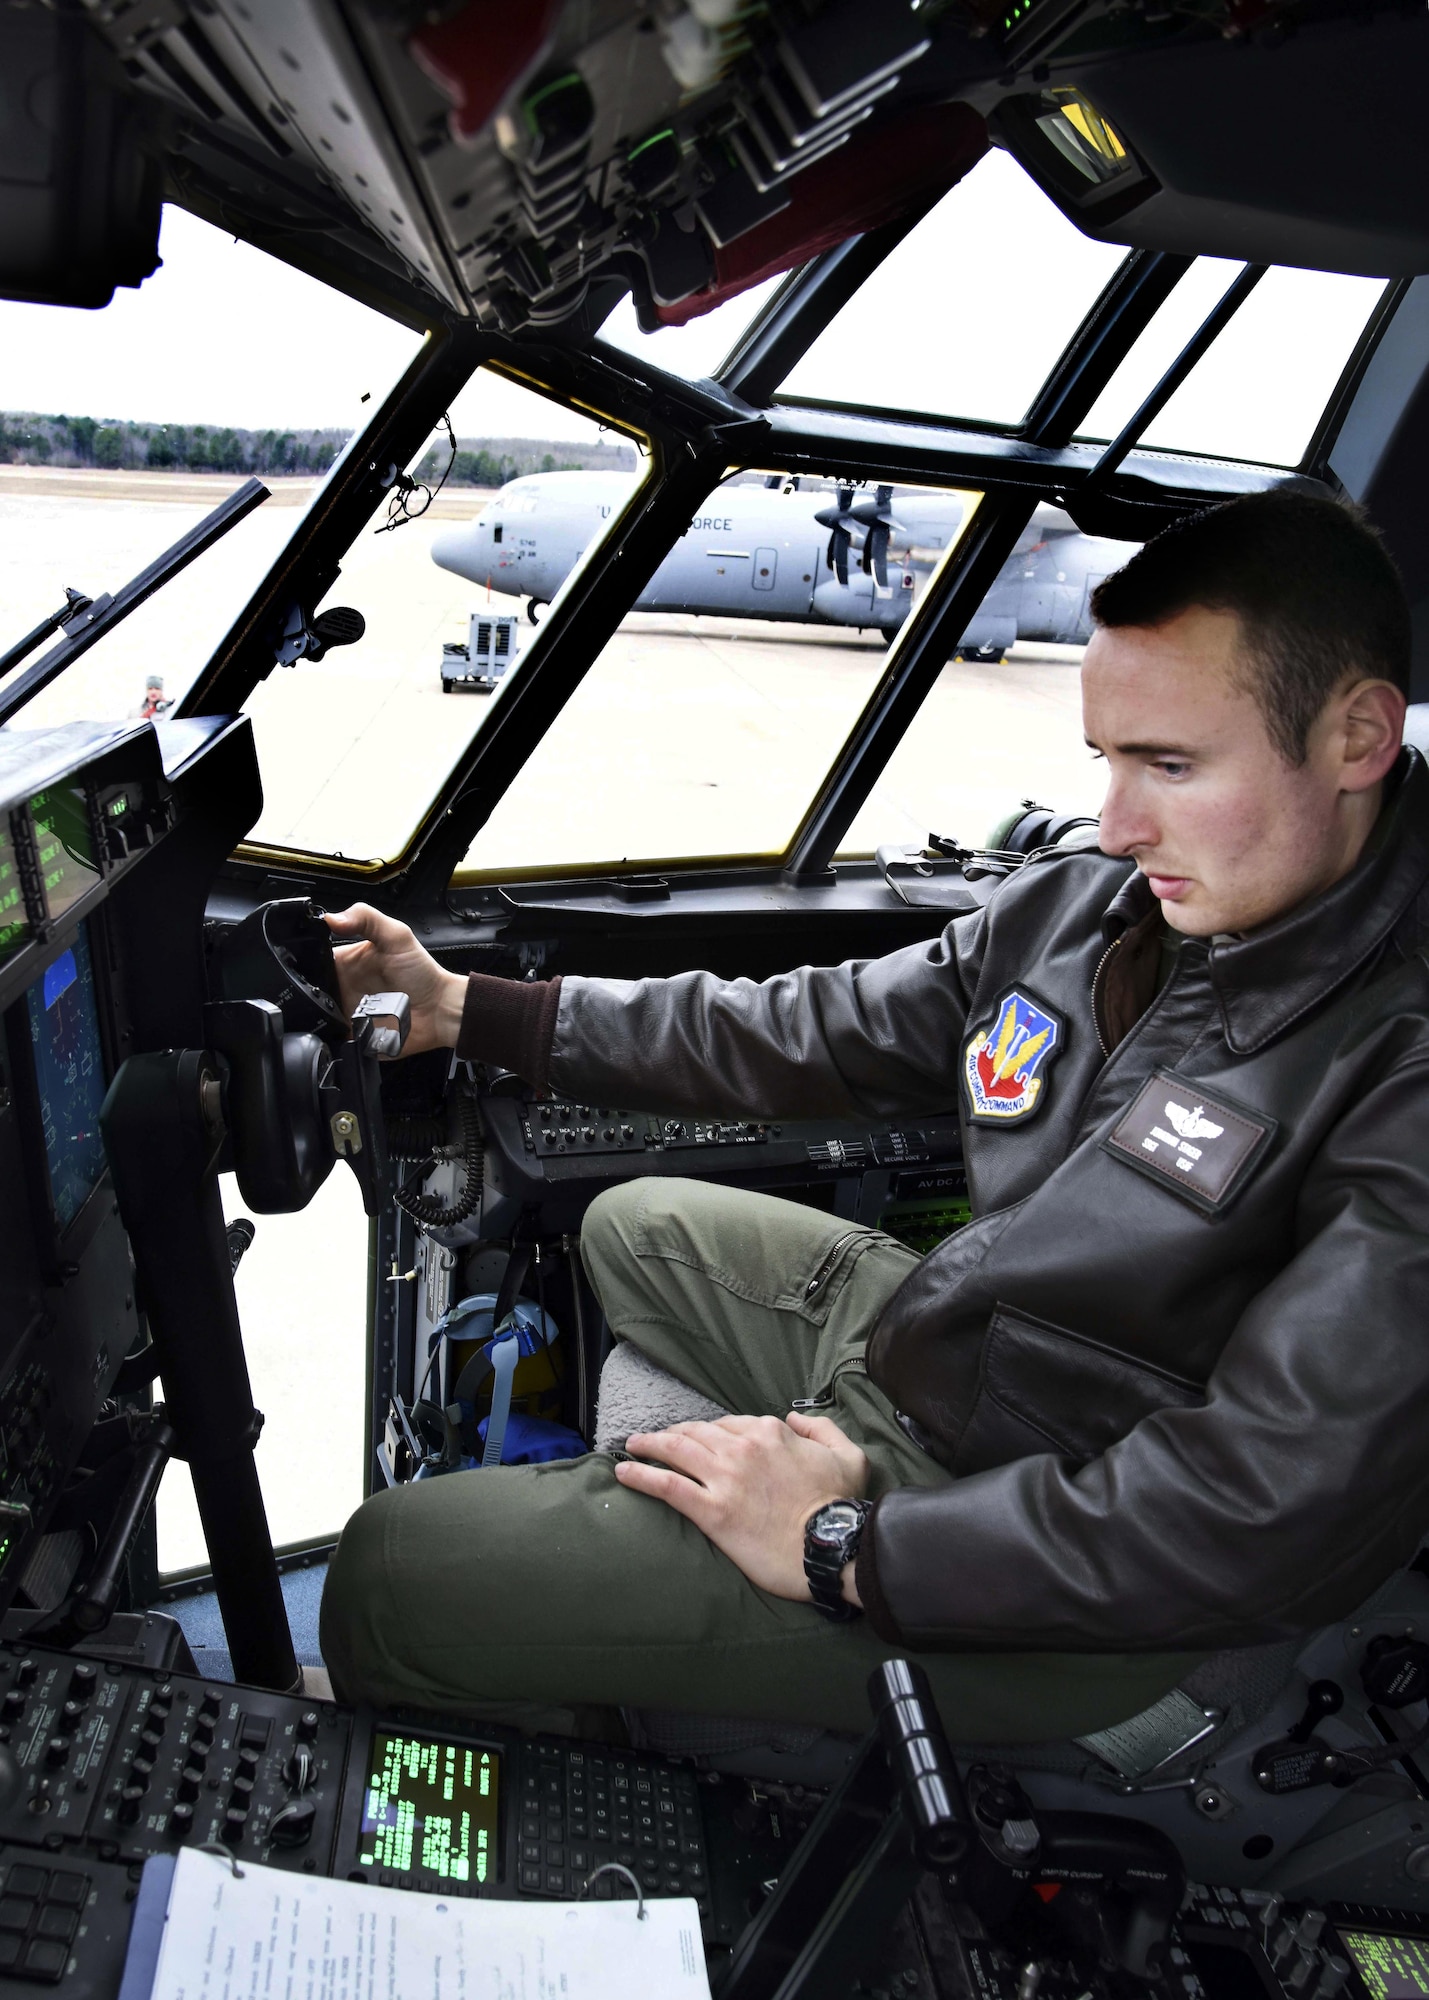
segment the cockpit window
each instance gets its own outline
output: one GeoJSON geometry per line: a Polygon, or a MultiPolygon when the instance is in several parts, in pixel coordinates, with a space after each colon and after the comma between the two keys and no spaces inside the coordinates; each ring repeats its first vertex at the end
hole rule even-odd
{"type": "MultiPolygon", "coordinates": [[[[966,491],[788,477],[776,470],[736,472],[712,493],[477,834],[457,879],[683,861],[776,856],[785,851],[827,770],[889,666],[889,653],[971,521],[980,496],[966,491]]],[[[537,501],[542,512],[556,504],[549,487],[537,501]]]]}
{"type": "Polygon", "coordinates": [[[631,503],[648,466],[633,442],[489,369],[482,367],[450,405],[451,435],[442,425],[413,457],[410,473],[438,490],[427,511],[391,530],[380,513],[349,548],[325,604],[361,611],[367,629],[357,644],[271,672],[248,699],[264,781],[264,806],[248,844],[298,849],[360,861],[388,861],[402,854],[457,758],[499,703],[519,661],[537,641],[537,621],[631,503]]]}
{"type": "Polygon", "coordinates": [[[0,302],[0,350],[6,357],[0,430],[0,600],[5,610],[0,652],[64,603],[67,586],[95,599],[118,588],[175,542],[252,474],[262,478],[273,496],[20,710],[16,726],[35,729],[77,719],[117,719],[171,706],[185,692],[291,535],[336,456],[418,351],[422,337],[171,206],[162,223],[163,266],[136,291],[121,290],[98,312],[0,302]]]}
{"type": "MultiPolygon", "coordinates": [[[[1267,271],[1223,331],[1144,433],[1147,446],[1282,466],[1299,464],[1338,380],[1385,288],[1384,280],[1274,266],[1267,271]]],[[[1239,263],[1200,257],[1158,311],[1091,412],[1081,431],[1087,438],[1108,439],[1118,434],[1243,268],[1239,263]]]]}
{"type": "Polygon", "coordinates": [[[598,339],[689,381],[714,375],[766,303],[786,280],[783,274],[759,284],[685,324],[664,326],[648,333],[641,330],[631,298],[623,298],[600,328],[598,339]]]}
{"type": "Polygon", "coordinates": [[[887,765],[843,840],[842,858],[868,855],[884,844],[921,848],[933,833],[972,848],[995,842],[998,828],[1030,801],[1059,814],[1098,814],[1105,789],[1105,768],[1085,746],[1081,716],[1080,663],[1091,630],[1089,598],[1100,580],[1128,560],[1138,544],[1084,535],[1059,508],[1041,506],[887,765]]]}
{"type": "Polygon", "coordinates": [[[780,389],[780,397],[876,407],[1003,424],[1018,424],[1062,351],[1126,253],[1082,235],[1006,153],[993,150],[939,202],[877,269],[794,367],[780,389]]]}

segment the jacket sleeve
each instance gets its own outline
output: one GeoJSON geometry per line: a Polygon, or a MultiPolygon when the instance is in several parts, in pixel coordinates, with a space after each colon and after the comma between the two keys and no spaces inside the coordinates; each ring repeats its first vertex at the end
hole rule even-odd
{"type": "Polygon", "coordinates": [[[804,968],[763,981],[724,980],[703,971],[632,982],[566,976],[562,983],[549,1071],[552,1086],[573,1096],[640,1109],[689,1110],[744,1117],[894,1116],[955,1106],[956,1057],[984,946],[987,913],[979,911],[953,921],[939,938],[880,958],[823,969],[804,968]]]}
{"type": "Polygon", "coordinates": [[[916,1648],[1106,1650],[1217,1648],[1278,1639],[1345,1616],[1416,1550],[1429,1524],[1429,1103],[1429,1061],[1421,1052],[1368,1091],[1331,1132],[1300,1194],[1297,1255],[1244,1313],[1210,1381],[1205,1405],[1157,1412],[1084,1467],[1054,1455],[1034,1455],[934,1490],[899,1489],[880,1500],[860,1554],[859,1586],[880,1637],[916,1648]]]}

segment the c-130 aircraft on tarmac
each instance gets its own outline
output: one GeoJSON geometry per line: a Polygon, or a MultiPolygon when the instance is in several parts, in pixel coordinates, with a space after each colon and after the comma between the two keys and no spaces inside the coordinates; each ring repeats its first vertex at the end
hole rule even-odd
{"type": "MultiPolygon", "coordinates": [[[[632,609],[874,629],[889,643],[965,520],[967,495],[916,488],[815,485],[774,476],[761,483],[729,483],[716,490],[637,599],[632,609]]],[[[435,536],[430,553],[438,565],[504,596],[528,597],[530,616],[553,597],[604,523],[627,503],[640,475],[575,470],[532,475],[509,482],[478,518],[435,536]]],[[[1017,639],[1080,645],[1090,637],[1088,601],[1097,582],[1128,559],[1136,545],[1085,535],[1057,507],[1040,505],[956,649],[966,659],[997,661],[1017,639]]]]}

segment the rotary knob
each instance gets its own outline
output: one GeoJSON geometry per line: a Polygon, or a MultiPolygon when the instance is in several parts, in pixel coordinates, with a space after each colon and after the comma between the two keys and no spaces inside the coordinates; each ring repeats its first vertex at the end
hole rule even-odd
{"type": "Polygon", "coordinates": [[[94,1665],[88,1662],[80,1662],[76,1666],[71,1677],[69,1693],[71,1697],[82,1702],[86,1701],[93,1695],[97,1681],[98,1671],[94,1665]]]}
{"type": "Polygon", "coordinates": [[[316,1818],[316,1804],[310,1799],[300,1798],[289,1801],[274,1816],[269,1825],[269,1836],[274,1845],[287,1848],[294,1848],[306,1844],[312,1834],[316,1818]]]}
{"type": "Polygon", "coordinates": [[[316,1780],[316,1762],[308,1745],[299,1743],[283,1765],[282,1779],[291,1791],[301,1793],[310,1789],[316,1780]]]}
{"type": "Polygon", "coordinates": [[[192,1829],[194,1817],[193,1803],[182,1801],[175,1805],[170,1813],[168,1821],[168,1829],[171,1835],[179,1839],[185,1838],[192,1829]]]}
{"type": "Polygon", "coordinates": [[[46,1747],[45,1760],[50,1767],[59,1767],[65,1763],[72,1745],[72,1739],[66,1734],[57,1734],[49,1739],[46,1747]]]}
{"type": "Polygon", "coordinates": [[[202,1768],[191,1764],[185,1767],[179,1778],[177,1793],[180,1801],[190,1803],[198,1798],[202,1786],[204,1775],[202,1768]]]}
{"type": "Polygon", "coordinates": [[[17,1689],[11,1688],[0,1702],[0,1719],[7,1723],[19,1720],[24,1714],[27,1705],[25,1695],[17,1689]]]}
{"type": "Polygon", "coordinates": [[[84,1703],[72,1698],[66,1700],[61,1708],[60,1720],[61,1726],[67,1731],[72,1731],[81,1720],[84,1714],[84,1703]]]}
{"type": "Polygon", "coordinates": [[[248,1819],[248,1813],[246,1808],[231,1805],[226,1812],[223,1824],[223,1841],[230,1846],[241,1844],[248,1819]]]}
{"type": "Polygon", "coordinates": [[[145,1790],[144,1786],[137,1784],[129,1784],[124,1787],[120,1797],[117,1813],[118,1820],[125,1825],[134,1825],[140,1817],[145,1790]]]}
{"type": "Polygon", "coordinates": [[[317,1710],[309,1709],[301,1714],[297,1721],[295,1733],[298,1741],[302,1743],[310,1743],[316,1738],[320,1723],[320,1718],[317,1710]]]}
{"type": "Polygon", "coordinates": [[[32,1657],[26,1656],[19,1663],[16,1669],[15,1682],[16,1687],[26,1688],[33,1685],[38,1675],[38,1664],[32,1657]]]}

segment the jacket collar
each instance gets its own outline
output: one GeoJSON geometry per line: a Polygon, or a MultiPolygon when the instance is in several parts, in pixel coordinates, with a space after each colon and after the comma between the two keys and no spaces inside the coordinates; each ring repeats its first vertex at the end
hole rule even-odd
{"type": "MultiPolygon", "coordinates": [[[[1418,752],[1406,745],[1390,779],[1382,812],[1356,868],[1326,892],[1242,939],[1218,939],[1209,946],[1209,966],[1229,1048],[1238,1056],[1254,1053],[1320,1003],[1378,952],[1425,886],[1429,873],[1429,769],[1418,752]]],[[[1109,943],[1155,907],[1147,880],[1136,870],[1126,879],[1104,913],[1103,930],[1109,943]]]]}

